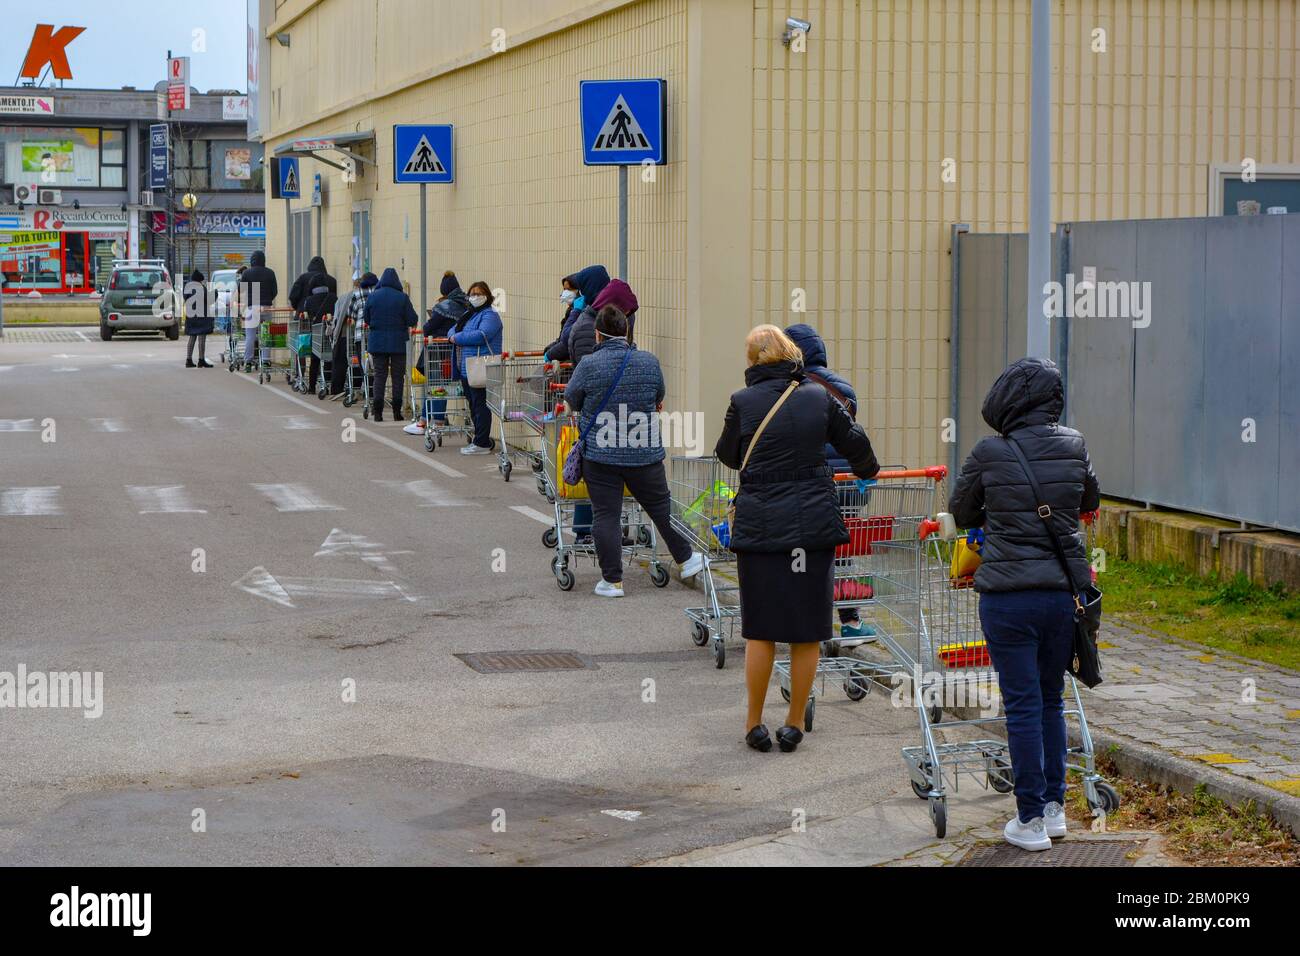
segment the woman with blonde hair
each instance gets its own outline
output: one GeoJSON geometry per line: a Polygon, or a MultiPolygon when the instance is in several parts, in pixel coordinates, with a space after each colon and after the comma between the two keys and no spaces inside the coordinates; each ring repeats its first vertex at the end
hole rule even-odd
{"type": "Polygon", "coordinates": [[[746,680],[748,700],[745,741],[753,750],[770,751],[773,740],[761,717],[779,642],[791,646],[791,691],[786,723],[775,734],[781,751],[792,752],[803,739],[800,723],[816,672],[820,643],[832,639],[834,548],[851,540],[838,507],[834,483],[825,448],[828,443],[849,462],[854,475],[865,480],[874,477],[880,469],[866,433],[821,385],[804,380],[801,349],[780,329],[770,324],[753,328],[746,339],[746,387],[732,395],[716,454],[722,463],[740,472],[729,546],[738,556],[742,635],[746,640],[746,680]]]}

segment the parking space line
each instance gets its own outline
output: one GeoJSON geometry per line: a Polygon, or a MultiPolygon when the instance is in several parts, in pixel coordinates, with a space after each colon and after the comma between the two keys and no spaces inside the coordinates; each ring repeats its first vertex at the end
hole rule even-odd
{"type": "Polygon", "coordinates": [[[260,389],[292,402],[319,415],[329,415],[329,410],[315,406],[293,395],[284,392],[268,383],[264,385],[258,383],[256,379],[247,377],[241,373],[235,373],[239,379],[255,385],[260,389]]]}
{"type": "Polygon", "coordinates": [[[555,522],[553,516],[546,515],[528,506],[509,506],[510,510],[514,511],[548,526],[554,526],[555,522]]]}
{"type": "Polygon", "coordinates": [[[458,478],[466,477],[463,473],[438,461],[434,454],[415,450],[377,433],[358,427],[356,432],[374,440],[415,460],[423,463],[449,477],[458,478]]]}

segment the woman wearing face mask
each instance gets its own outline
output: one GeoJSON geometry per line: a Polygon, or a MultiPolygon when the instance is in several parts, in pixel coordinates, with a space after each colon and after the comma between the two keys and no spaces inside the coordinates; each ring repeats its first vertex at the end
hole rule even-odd
{"type": "Polygon", "coordinates": [[[473,356],[499,355],[502,351],[503,327],[500,316],[493,307],[494,297],[487,282],[479,281],[472,284],[469,290],[469,304],[474,310],[459,331],[454,331],[448,336],[456,346],[460,372],[465,386],[474,428],[474,441],[460,450],[463,455],[490,454],[496,445],[491,437],[492,416],[487,403],[486,388],[469,387],[467,360],[473,356]]]}
{"type": "Polygon", "coordinates": [[[575,308],[580,311],[583,306],[576,305],[581,297],[572,276],[567,276],[562,279],[562,289],[559,300],[564,304],[565,309],[561,324],[561,334],[575,308]]]}

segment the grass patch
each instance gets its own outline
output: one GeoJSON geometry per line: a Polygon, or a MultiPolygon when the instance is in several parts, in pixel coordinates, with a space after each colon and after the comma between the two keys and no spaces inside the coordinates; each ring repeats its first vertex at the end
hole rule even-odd
{"type": "MultiPolygon", "coordinates": [[[[1186,864],[1204,866],[1300,866],[1300,842],[1250,803],[1236,809],[1206,792],[1202,784],[1190,795],[1120,777],[1108,753],[1098,753],[1098,768],[1121,794],[1121,807],[1106,819],[1106,832],[1133,830],[1156,831],[1166,836],[1166,850],[1186,864]]],[[[1089,826],[1093,819],[1080,785],[1072,788],[1069,804],[1070,818],[1081,826],[1089,826]]]]}
{"type": "Polygon", "coordinates": [[[1202,577],[1174,565],[1110,560],[1099,582],[1106,595],[1103,604],[1105,614],[1214,649],[1293,669],[1300,669],[1300,593],[1288,591],[1280,585],[1264,588],[1252,583],[1242,573],[1228,579],[1202,577]]]}

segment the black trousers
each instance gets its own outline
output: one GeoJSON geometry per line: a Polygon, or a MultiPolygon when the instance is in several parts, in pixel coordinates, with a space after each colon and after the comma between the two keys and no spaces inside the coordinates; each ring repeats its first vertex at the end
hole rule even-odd
{"type": "Polygon", "coordinates": [[[340,394],[345,391],[347,376],[351,371],[347,364],[347,340],[346,336],[351,330],[345,327],[345,331],[339,334],[334,343],[332,357],[330,388],[330,394],[335,395],[340,394]]]}
{"type": "Polygon", "coordinates": [[[400,420],[402,416],[403,393],[406,368],[406,354],[402,353],[372,353],[374,368],[373,412],[377,416],[382,415],[386,380],[391,377],[391,395],[394,418],[400,420]]]}
{"type": "Polygon", "coordinates": [[[487,403],[486,388],[472,388],[462,379],[464,390],[467,396],[470,408],[470,413],[474,428],[474,435],[473,444],[485,448],[493,447],[491,436],[492,415],[487,403]]]}
{"type": "Polygon", "coordinates": [[[663,462],[658,462],[647,466],[629,467],[607,465],[584,458],[583,472],[593,510],[592,533],[603,578],[610,583],[621,582],[623,577],[622,554],[622,520],[623,490],[625,485],[650,518],[677,564],[685,562],[692,555],[692,547],[670,524],[670,494],[663,462]]]}

